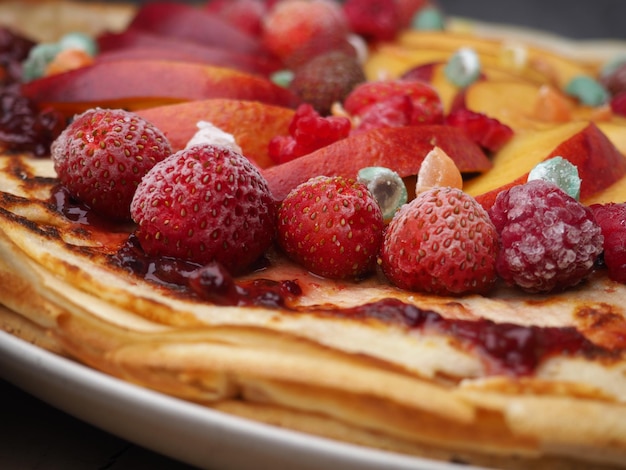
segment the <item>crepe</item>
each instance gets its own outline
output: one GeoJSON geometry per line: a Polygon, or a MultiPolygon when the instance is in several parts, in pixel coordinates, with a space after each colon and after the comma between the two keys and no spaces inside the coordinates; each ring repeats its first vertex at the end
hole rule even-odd
{"type": "Polygon", "coordinates": [[[0,156],[0,300],[0,323],[4,329],[31,342],[129,382],[230,413],[279,426],[367,446],[442,460],[505,468],[619,468],[626,465],[626,328],[626,286],[612,281],[599,269],[582,285],[557,295],[528,295],[500,284],[489,296],[443,297],[405,292],[390,285],[379,275],[360,282],[325,280],[309,274],[272,250],[267,268],[238,279],[243,285],[262,278],[266,285],[281,281],[297,282],[304,292],[282,309],[251,305],[216,305],[175,286],[151,281],[130,271],[118,260],[134,227],[104,224],[87,216],[66,199],[56,179],[51,160],[22,155],[0,156]],[[514,355],[506,360],[482,350],[488,342],[478,343],[445,325],[455,325],[461,329],[472,324],[484,325],[483,331],[506,324],[512,336],[536,338],[550,330],[574,339],[578,347],[544,354],[531,344],[531,352],[540,352],[523,370],[514,368],[526,351],[509,345],[514,355]],[[412,326],[410,314],[424,314],[442,328],[412,326]]]}

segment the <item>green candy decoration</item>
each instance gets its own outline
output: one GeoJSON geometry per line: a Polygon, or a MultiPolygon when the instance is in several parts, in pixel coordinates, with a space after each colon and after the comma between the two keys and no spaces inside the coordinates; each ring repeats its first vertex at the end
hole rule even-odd
{"type": "Polygon", "coordinates": [[[474,82],[480,77],[481,69],[480,59],[477,53],[472,48],[463,47],[456,52],[450,59],[444,68],[444,72],[447,79],[455,85],[461,88],[465,88],[474,82]]]}
{"type": "Polygon", "coordinates": [[[424,7],[417,11],[413,17],[411,24],[412,29],[419,30],[444,30],[445,26],[444,17],[440,10],[434,7],[424,7]]]}
{"type": "Polygon", "coordinates": [[[360,170],[358,174],[358,180],[366,185],[380,206],[385,221],[391,220],[398,208],[405,204],[408,199],[407,188],[402,179],[396,172],[384,167],[367,167],[360,170]]]}
{"type": "Polygon", "coordinates": [[[27,58],[22,64],[22,76],[24,81],[30,81],[43,76],[48,65],[56,56],[61,50],[61,46],[57,43],[41,43],[32,47],[27,58]]]}
{"type": "Polygon", "coordinates": [[[578,99],[582,104],[595,107],[600,106],[608,102],[610,95],[603,85],[593,78],[588,76],[580,75],[570,80],[565,89],[565,92],[571,96],[578,99]]]}
{"type": "Polygon", "coordinates": [[[529,172],[528,181],[540,179],[550,182],[557,185],[566,193],[577,200],[580,198],[580,192],[581,180],[576,166],[562,157],[556,156],[538,164],[529,172]]]}

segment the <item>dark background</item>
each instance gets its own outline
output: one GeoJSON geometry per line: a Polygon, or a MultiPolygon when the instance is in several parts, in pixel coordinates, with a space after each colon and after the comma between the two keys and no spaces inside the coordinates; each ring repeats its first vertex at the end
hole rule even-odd
{"type": "MultiPolygon", "coordinates": [[[[0,379],[0,467],[9,470],[139,470],[147,469],[182,470],[189,468],[85,424],[35,399],[0,379]]],[[[457,16],[521,26],[525,25],[573,38],[591,39],[626,38],[626,0],[603,0],[583,1],[561,0],[438,0],[438,4],[447,14],[457,16]]]]}
{"type": "Polygon", "coordinates": [[[448,14],[494,22],[506,23],[521,26],[529,26],[572,38],[596,39],[603,38],[626,38],[626,0],[594,0],[590,1],[570,0],[438,0],[437,4],[448,14]]]}

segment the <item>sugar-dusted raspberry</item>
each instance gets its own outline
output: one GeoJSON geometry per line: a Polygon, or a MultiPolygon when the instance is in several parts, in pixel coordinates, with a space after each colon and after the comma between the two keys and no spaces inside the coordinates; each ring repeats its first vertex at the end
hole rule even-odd
{"type": "Polygon", "coordinates": [[[591,210],[566,194],[554,184],[541,180],[533,180],[525,184],[513,187],[500,193],[489,213],[499,234],[501,247],[496,266],[499,274],[507,283],[518,286],[528,292],[538,293],[564,289],[576,285],[590,273],[598,256],[603,252],[603,236],[591,210]]]}

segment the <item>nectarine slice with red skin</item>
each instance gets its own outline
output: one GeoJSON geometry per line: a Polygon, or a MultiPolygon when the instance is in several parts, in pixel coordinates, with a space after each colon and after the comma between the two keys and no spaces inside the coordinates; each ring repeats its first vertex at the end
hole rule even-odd
{"type": "Polygon", "coordinates": [[[228,49],[221,46],[212,46],[199,44],[183,39],[163,37],[149,32],[133,29],[129,29],[120,33],[107,32],[100,35],[97,40],[100,53],[95,60],[148,59],[185,60],[219,66],[225,66],[252,73],[258,73],[266,76],[284,67],[277,59],[257,54],[245,53],[228,49]]]}
{"type": "Polygon", "coordinates": [[[283,200],[290,190],[314,176],[322,175],[331,176],[337,175],[356,179],[359,170],[365,167],[380,166],[391,169],[399,174],[402,178],[417,174],[424,158],[435,147],[439,147],[453,159],[461,172],[471,173],[484,172],[493,166],[482,150],[459,129],[441,125],[417,126],[386,128],[379,128],[363,133],[356,134],[286,163],[268,168],[263,172],[276,199],[283,200]]]}
{"type": "Polygon", "coordinates": [[[98,62],[90,66],[28,82],[22,86],[23,94],[40,105],[52,107],[70,116],[96,106],[105,108],[122,107],[132,111],[145,108],[188,101],[216,98],[226,98],[258,101],[279,106],[294,107],[299,101],[292,92],[275,84],[263,77],[226,68],[193,63],[161,60],[122,60],[107,62],[98,62]]]}
{"type": "MultiPolygon", "coordinates": [[[[581,181],[580,199],[584,201],[612,185],[626,175],[626,158],[594,123],[590,124],[557,146],[544,160],[557,156],[565,158],[577,167],[581,181]]],[[[478,202],[486,209],[490,208],[500,192],[511,187],[526,183],[528,176],[528,171],[507,184],[475,197],[478,202]]]]}
{"type": "Polygon", "coordinates": [[[188,5],[172,2],[155,2],[142,5],[129,25],[127,29],[137,29],[154,33],[166,37],[183,39],[207,46],[211,45],[245,53],[260,54],[267,54],[257,38],[245,32],[226,22],[220,17],[204,9],[188,5]]]}
{"type": "Polygon", "coordinates": [[[202,120],[210,122],[224,131],[233,135],[237,143],[242,149],[243,154],[255,163],[258,167],[265,168],[274,164],[268,153],[269,142],[275,135],[284,135],[288,133],[289,126],[295,111],[289,108],[268,105],[263,103],[250,101],[222,99],[212,99],[159,107],[136,111],[140,115],[151,122],[165,133],[174,151],[184,148],[188,141],[197,131],[197,122],[202,120]]]}

